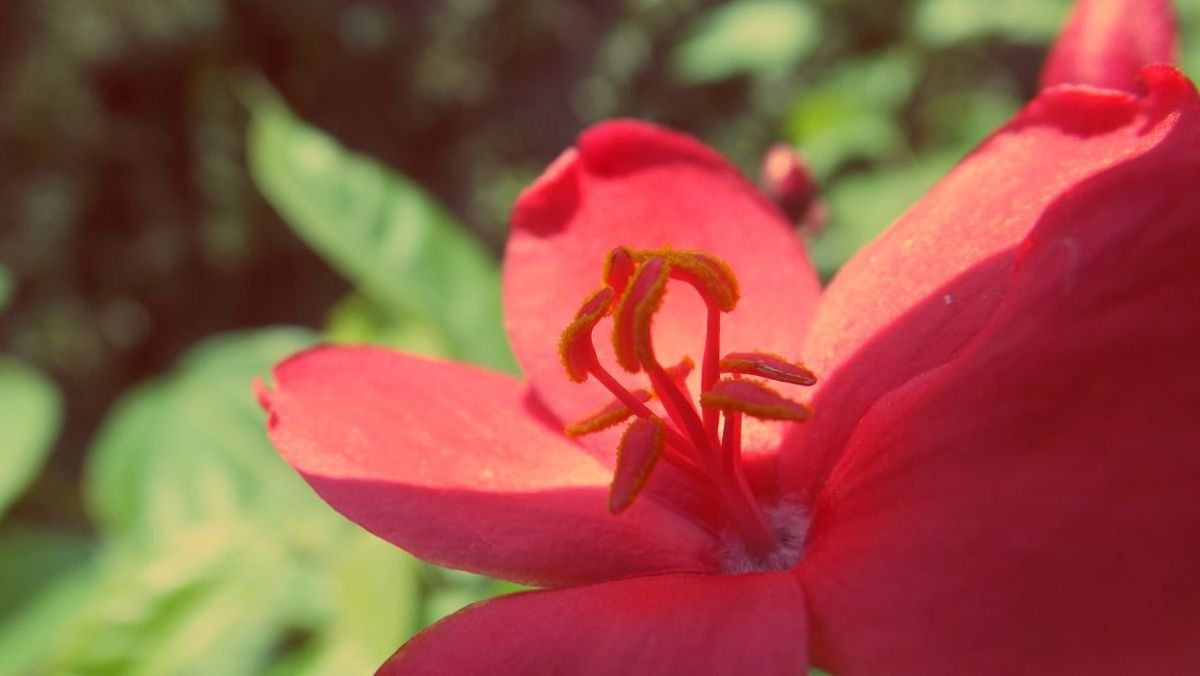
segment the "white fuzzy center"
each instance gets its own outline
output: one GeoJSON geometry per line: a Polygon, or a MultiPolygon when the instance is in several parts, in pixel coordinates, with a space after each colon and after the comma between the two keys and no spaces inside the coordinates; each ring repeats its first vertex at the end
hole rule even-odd
{"type": "Polygon", "coordinates": [[[781,544],[764,559],[752,557],[739,536],[731,531],[722,535],[717,556],[723,573],[734,574],[785,570],[794,567],[801,558],[811,520],[808,511],[800,504],[785,502],[763,507],[763,514],[775,532],[781,544]]]}

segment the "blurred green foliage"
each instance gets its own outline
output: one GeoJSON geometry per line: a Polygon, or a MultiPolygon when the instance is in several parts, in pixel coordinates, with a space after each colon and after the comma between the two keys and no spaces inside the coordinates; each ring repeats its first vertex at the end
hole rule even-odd
{"type": "Polygon", "coordinates": [[[296,329],[268,329],[213,338],[194,349],[169,375],[136,388],[117,403],[91,449],[85,487],[89,508],[104,541],[96,566],[97,581],[76,629],[62,639],[52,664],[67,672],[138,674],[257,674],[285,668],[288,673],[354,673],[367,671],[391,652],[396,635],[412,631],[417,620],[410,559],[347,523],[321,502],[274,452],[262,433],[262,417],[246,384],[282,358],[313,343],[315,335],[296,329]]]}
{"type": "MultiPolygon", "coordinates": [[[[347,152],[332,139],[302,123],[271,96],[256,94],[248,143],[250,166],[255,182],[301,237],[359,288],[364,297],[406,325],[435,329],[422,346],[437,353],[500,369],[515,370],[515,364],[505,342],[497,265],[485,248],[419,187],[372,161],[347,152]]],[[[348,321],[347,309],[342,307],[342,322],[348,321]]]]}
{"type": "Polygon", "coordinates": [[[250,508],[289,510],[289,483],[269,482],[263,478],[274,475],[280,462],[263,442],[262,423],[252,401],[248,384],[279,360],[316,342],[314,335],[305,331],[276,329],[209,339],[190,352],[169,374],[133,389],[114,405],[88,453],[84,487],[89,511],[101,529],[114,536],[152,542],[217,519],[236,519],[250,508]]]}
{"type": "Polygon", "coordinates": [[[0,532],[0,628],[0,653],[3,657],[0,673],[17,676],[55,672],[50,667],[52,658],[64,639],[79,626],[81,602],[94,593],[97,579],[94,570],[94,558],[97,547],[96,539],[87,535],[61,532],[9,523],[0,532]]]}
{"type": "Polygon", "coordinates": [[[1065,3],[1040,0],[1011,0],[1001,3],[971,3],[960,0],[926,0],[917,5],[912,28],[917,38],[933,46],[952,45],[966,41],[999,36],[1017,41],[1040,43],[1049,42],[1056,34],[1065,18],[1067,7],[1065,3]]]}
{"type": "Polygon", "coordinates": [[[716,81],[736,75],[773,72],[784,73],[817,47],[820,31],[820,18],[810,4],[782,0],[741,0],[716,8],[703,16],[671,52],[671,62],[675,76],[682,82],[696,84],[716,81]]]}
{"type": "MultiPolygon", "coordinates": [[[[674,125],[709,141],[752,176],[767,146],[784,139],[806,154],[828,209],[825,227],[802,233],[826,277],[1034,94],[1041,58],[1071,4],[1066,0],[979,3],[974,0],[737,0],[728,3],[646,0],[594,4],[465,0],[443,2],[206,0],[15,0],[0,4],[0,275],[0,429],[4,429],[0,493],[0,674],[367,674],[411,633],[456,608],[514,587],[418,563],[331,512],[273,452],[249,384],[283,356],[318,341],[371,342],[515,371],[502,329],[497,260],[512,199],[585,125],[609,116],[635,116],[674,125]]],[[[1200,0],[1180,0],[1185,69],[1200,73],[1200,0]]]]}
{"type": "Polygon", "coordinates": [[[10,300],[13,289],[14,282],[11,273],[6,266],[0,264],[0,311],[4,310],[10,300]]]}
{"type": "Polygon", "coordinates": [[[0,534],[6,555],[0,562],[0,599],[21,611],[0,626],[0,648],[11,646],[0,671],[117,674],[302,674],[367,673],[385,659],[403,637],[463,604],[494,594],[500,587],[483,579],[444,577],[346,521],[327,507],[275,453],[263,433],[263,418],[247,384],[282,358],[313,343],[317,336],[305,330],[275,328],[218,336],[201,343],[171,373],[132,390],[117,403],[90,450],[85,485],[90,515],[98,527],[98,539],[12,530],[0,534]]]}
{"type": "Polygon", "coordinates": [[[0,355],[0,429],[3,435],[0,439],[0,458],[4,459],[0,467],[0,519],[9,506],[28,485],[40,468],[57,434],[61,415],[61,403],[54,385],[38,372],[14,359],[0,355]]]}

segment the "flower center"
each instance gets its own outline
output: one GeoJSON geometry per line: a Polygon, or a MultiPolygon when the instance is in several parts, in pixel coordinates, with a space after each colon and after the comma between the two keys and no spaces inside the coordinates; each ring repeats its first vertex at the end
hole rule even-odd
{"type": "Polygon", "coordinates": [[[761,379],[806,386],[817,382],[813,373],[803,366],[765,352],[733,352],[720,356],[720,315],[733,311],[739,299],[738,281],[725,261],[703,251],[641,250],[618,247],[605,258],[601,287],[585,299],[575,317],[562,334],[559,351],[569,378],[580,384],[592,376],[614,395],[615,401],[565,428],[569,437],[594,433],[632,418],[618,444],[608,508],[616,515],[633,505],[661,460],[671,464],[708,492],[734,539],[722,538],[722,559],[726,567],[737,571],[786,567],[798,559],[806,523],[801,506],[777,505],[765,509],[749,485],[741,459],[742,416],[770,420],[805,421],[812,411],[767,386],[761,379]],[[687,356],[679,364],[665,367],[656,358],[651,333],[652,318],[662,305],[669,279],[691,285],[706,305],[706,328],[698,401],[691,397],[685,380],[695,365],[687,356]],[[628,373],[646,373],[648,389],[626,389],[599,361],[592,338],[594,326],[607,315],[613,315],[613,345],[618,365],[628,373]]]}

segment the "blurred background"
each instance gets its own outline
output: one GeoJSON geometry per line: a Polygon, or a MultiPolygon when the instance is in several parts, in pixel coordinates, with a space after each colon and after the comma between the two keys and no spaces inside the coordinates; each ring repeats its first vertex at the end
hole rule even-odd
{"type": "MultiPolygon", "coordinates": [[[[713,145],[755,178],[767,147],[782,141],[802,151],[821,189],[824,217],[802,227],[821,272],[827,276],[1035,92],[1040,64],[1069,7],[1069,0],[737,0],[733,2],[503,0],[5,0],[0,15],[0,674],[366,674],[417,629],[472,601],[511,589],[504,584],[421,564],[334,515],[272,452],[248,383],[288,353],[320,340],[381,343],[515,371],[501,328],[497,264],[513,199],[587,124],[629,115],[683,129],[713,145]]],[[[1184,69],[1200,73],[1200,0],[1181,1],[1184,69]]]]}

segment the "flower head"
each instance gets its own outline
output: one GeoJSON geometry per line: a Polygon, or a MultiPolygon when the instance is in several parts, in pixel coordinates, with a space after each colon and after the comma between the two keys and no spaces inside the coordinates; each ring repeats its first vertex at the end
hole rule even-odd
{"type": "Polygon", "coordinates": [[[689,137],[639,122],[613,122],[590,129],[519,198],[504,264],[508,330],[527,380],[372,348],[322,348],[297,355],[275,369],[276,389],[263,393],[273,441],[329,504],[370,530],[429,561],[548,588],[496,599],[462,610],[413,639],[384,668],[399,673],[800,673],[810,661],[838,673],[935,673],[1193,671],[1200,669],[1200,526],[1198,421],[1200,257],[1200,98],[1185,77],[1167,65],[1141,69],[1140,85],[1107,89],[1061,76],[838,274],[824,291],[782,214],[720,157],[689,137]]]}

